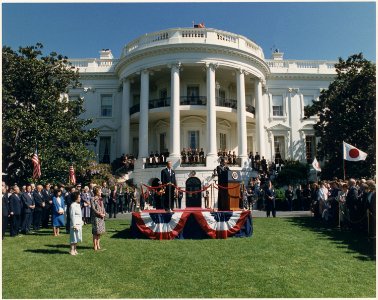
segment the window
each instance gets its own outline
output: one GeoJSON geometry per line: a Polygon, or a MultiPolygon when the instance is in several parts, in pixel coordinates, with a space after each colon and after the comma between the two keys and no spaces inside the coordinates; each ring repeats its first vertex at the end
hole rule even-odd
{"type": "Polygon", "coordinates": [[[137,158],[138,157],[139,147],[139,138],[137,137],[133,137],[133,145],[132,143],[133,147],[133,153],[131,154],[135,155],[133,156],[137,158]]]}
{"type": "Polygon", "coordinates": [[[199,147],[199,131],[189,131],[188,133],[188,137],[189,139],[188,144],[191,149],[198,149],[199,147]]]}
{"type": "Polygon", "coordinates": [[[273,116],[283,116],[283,97],[281,96],[272,96],[272,108],[273,116]]]}
{"type": "Polygon", "coordinates": [[[101,95],[101,116],[104,117],[111,117],[112,115],[112,104],[113,100],[112,99],[112,95],[101,95]]]}
{"type": "Polygon", "coordinates": [[[219,98],[223,100],[227,97],[226,96],[225,90],[220,89],[219,92],[219,98]]]}
{"type": "Polygon", "coordinates": [[[167,90],[165,87],[163,90],[162,88],[159,92],[159,99],[166,99],[167,97],[167,90]]]}
{"type": "Polygon", "coordinates": [[[306,147],[306,159],[308,163],[312,163],[313,160],[316,154],[316,147],[315,136],[306,136],[306,141],[305,139],[306,147]]]}
{"type": "Polygon", "coordinates": [[[220,133],[220,147],[218,147],[222,150],[224,150],[227,148],[226,144],[227,146],[226,134],[224,133],[220,133]]]}
{"type": "Polygon", "coordinates": [[[198,98],[199,96],[199,86],[188,86],[187,89],[187,96],[191,98],[198,98]]]}
{"type": "Polygon", "coordinates": [[[100,137],[99,150],[99,162],[102,163],[110,163],[110,147],[111,137],[100,137]]]}
{"type": "Polygon", "coordinates": [[[304,107],[307,106],[314,104],[311,102],[315,99],[314,98],[313,96],[303,96],[303,105],[304,107]]]}
{"type": "Polygon", "coordinates": [[[251,136],[247,136],[247,153],[248,153],[252,152],[253,154],[253,137],[251,136]]]}
{"type": "Polygon", "coordinates": [[[160,133],[160,140],[159,138],[160,144],[160,153],[162,153],[167,151],[166,140],[166,133],[160,133]]]}
{"type": "Polygon", "coordinates": [[[278,164],[282,163],[282,159],[283,161],[285,157],[285,146],[284,142],[285,140],[283,136],[275,136],[274,139],[274,151],[275,155],[274,160],[275,158],[275,163],[278,164]]]}

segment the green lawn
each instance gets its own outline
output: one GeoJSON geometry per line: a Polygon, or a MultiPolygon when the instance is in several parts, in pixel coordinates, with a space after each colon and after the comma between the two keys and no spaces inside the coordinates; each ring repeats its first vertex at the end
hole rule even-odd
{"type": "Polygon", "coordinates": [[[59,237],[53,237],[50,231],[42,231],[37,235],[12,238],[7,237],[3,242],[3,274],[2,280],[3,298],[184,298],[215,298],[300,297],[376,297],[375,255],[374,242],[350,232],[342,232],[321,227],[310,218],[255,218],[254,223],[254,235],[250,238],[232,238],[225,240],[182,240],[166,241],[134,240],[129,237],[129,222],[124,220],[115,220],[107,221],[107,233],[102,240],[102,246],[105,251],[95,253],[91,248],[91,228],[87,225],[84,230],[84,243],[80,244],[78,251],[83,255],[73,256],[68,255],[68,235],[63,234],[59,237]]]}

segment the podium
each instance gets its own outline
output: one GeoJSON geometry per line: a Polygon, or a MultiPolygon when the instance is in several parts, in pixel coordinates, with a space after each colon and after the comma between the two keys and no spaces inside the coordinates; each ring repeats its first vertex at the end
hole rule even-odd
{"type": "Polygon", "coordinates": [[[226,206],[227,210],[240,210],[239,204],[240,202],[240,185],[242,180],[241,176],[240,171],[230,171],[232,170],[228,171],[228,199],[227,204],[226,206]]]}

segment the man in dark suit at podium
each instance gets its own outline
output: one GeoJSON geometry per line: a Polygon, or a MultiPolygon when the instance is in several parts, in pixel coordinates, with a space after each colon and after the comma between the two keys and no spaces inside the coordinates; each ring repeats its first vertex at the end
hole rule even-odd
{"type": "MultiPolygon", "coordinates": [[[[218,177],[218,184],[223,187],[227,187],[228,185],[228,173],[229,169],[226,165],[225,160],[221,158],[219,167],[218,165],[216,169],[216,170],[218,177]]],[[[228,198],[228,190],[224,188],[219,187],[218,190],[218,209],[219,211],[226,210],[228,205],[227,206],[228,198]]]]}
{"type": "Polygon", "coordinates": [[[174,186],[176,186],[177,185],[175,176],[175,172],[172,169],[172,162],[168,161],[167,163],[167,167],[162,170],[161,173],[161,181],[163,185],[171,183],[173,185],[168,185],[165,187],[164,202],[164,209],[171,212],[173,209],[175,193],[176,191],[174,186]]]}

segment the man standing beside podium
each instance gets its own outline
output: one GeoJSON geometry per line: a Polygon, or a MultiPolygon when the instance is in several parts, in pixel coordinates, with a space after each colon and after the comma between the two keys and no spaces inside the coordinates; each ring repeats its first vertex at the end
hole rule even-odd
{"type": "Polygon", "coordinates": [[[219,187],[218,190],[218,211],[222,211],[227,209],[228,195],[228,189],[227,191],[228,183],[228,174],[229,168],[230,167],[226,166],[225,159],[221,158],[219,167],[218,165],[216,169],[216,170],[218,177],[218,184],[224,188],[219,187]]]}
{"type": "Polygon", "coordinates": [[[167,167],[161,171],[161,181],[163,185],[168,184],[165,188],[164,201],[164,209],[167,211],[172,212],[173,208],[175,193],[176,192],[175,187],[177,185],[175,176],[175,172],[172,169],[172,163],[173,162],[169,161],[167,163],[167,167]]]}

